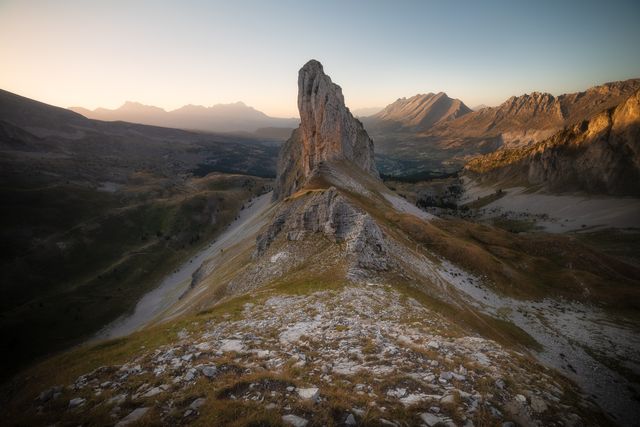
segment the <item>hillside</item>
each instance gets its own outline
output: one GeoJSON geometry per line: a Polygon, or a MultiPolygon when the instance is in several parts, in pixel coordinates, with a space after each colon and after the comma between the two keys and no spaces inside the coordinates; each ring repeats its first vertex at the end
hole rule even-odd
{"type": "Polygon", "coordinates": [[[549,138],[540,142],[517,148],[504,148],[492,153],[471,160],[465,167],[465,171],[475,179],[481,182],[494,182],[498,185],[514,184],[541,185],[553,192],[574,191],[618,195],[640,196],[640,189],[637,184],[640,180],[640,90],[635,93],[615,107],[609,108],[571,126],[566,127],[549,138]]]}
{"type": "Polygon", "coordinates": [[[247,425],[293,426],[354,425],[589,425],[632,424],[637,418],[637,367],[638,324],[624,314],[637,309],[639,269],[564,236],[521,235],[460,220],[443,220],[421,211],[383,185],[372,162],[374,148],[367,133],[344,105],[341,89],[326,75],[320,62],[310,60],[299,72],[298,95],[301,123],[281,150],[274,196],[266,195],[241,225],[220,236],[225,250],[211,252],[193,275],[188,291],[159,315],[149,318],[144,329],[125,337],[84,346],[48,359],[15,376],[2,390],[7,420],[16,425],[82,424],[247,425]]]}
{"type": "Polygon", "coordinates": [[[274,176],[277,148],[255,139],[201,134],[121,122],[111,123],[90,120],[76,113],[2,91],[0,97],[0,215],[2,219],[0,230],[0,330],[4,341],[1,378],[39,357],[67,347],[84,339],[112,320],[133,308],[138,298],[155,285],[161,277],[222,231],[235,217],[246,201],[269,188],[268,176],[274,176]]]}
{"type": "Polygon", "coordinates": [[[186,105],[177,109],[169,111],[156,107],[128,101],[116,109],[98,108],[94,110],[90,110],[80,107],[73,107],[69,109],[91,119],[106,121],[122,121],[181,129],[214,132],[254,132],[262,128],[281,128],[289,133],[298,123],[298,118],[273,118],[241,102],[229,104],[218,104],[208,107],[197,105],[186,105]]]}

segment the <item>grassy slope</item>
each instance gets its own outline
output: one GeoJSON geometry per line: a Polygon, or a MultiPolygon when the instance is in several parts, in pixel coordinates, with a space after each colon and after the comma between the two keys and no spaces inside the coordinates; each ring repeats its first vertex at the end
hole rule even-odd
{"type": "Polygon", "coordinates": [[[191,180],[184,185],[172,185],[153,177],[143,177],[120,193],[107,193],[71,186],[40,189],[3,189],[0,194],[7,203],[3,205],[3,280],[0,327],[6,348],[2,355],[1,377],[11,374],[15,369],[46,353],[59,350],[85,337],[133,307],[141,295],[218,233],[234,218],[244,202],[261,191],[266,181],[257,178],[237,175],[213,174],[205,178],[191,180]]]}
{"type": "MultiPolygon", "coordinates": [[[[47,412],[42,415],[23,409],[32,407],[33,397],[49,387],[59,384],[71,384],[80,375],[102,366],[115,366],[129,362],[152,349],[177,341],[179,332],[197,334],[213,323],[242,319],[245,303],[262,304],[273,295],[309,295],[317,291],[339,292],[345,284],[344,279],[336,279],[344,273],[339,267],[327,275],[301,277],[297,274],[275,281],[269,285],[252,293],[229,298],[210,309],[121,338],[65,352],[33,367],[2,389],[2,398],[7,410],[6,419],[30,425],[45,425],[51,422],[80,422],[96,425],[113,423],[108,411],[109,405],[93,405],[93,401],[106,399],[111,395],[94,396],[90,389],[80,392],[65,390],[63,399],[47,403],[47,412]],[[94,408],[81,415],[65,409],[70,397],[85,396],[94,408]],[[30,378],[26,383],[22,378],[30,378]]],[[[218,425],[245,426],[249,425],[280,426],[282,422],[277,411],[269,411],[259,402],[228,400],[229,394],[266,381],[274,386],[298,386],[317,383],[316,373],[294,367],[290,362],[280,372],[260,371],[246,374],[233,370],[212,382],[202,377],[193,386],[159,397],[159,403],[154,399],[154,409],[142,420],[142,425],[154,425],[159,422],[159,410],[170,400],[176,422],[180,422],[184,408],[197,397],[206,397],[206,405],[202,407],[200,417],[193,421],[197,425],[218,425]]],[[[375,383],[369,374],[342,382],[339,378],[333,386],[324,386],[321,393],[328,401],[306,408],[314,416],[314,422],[324,425],[336,425],[336,418],[353,407],[366,407],[370,397],[344,391],[353,386],[353,381],[375,383]]],[[[425,299],[425,295],[413,287],[393,286],[428,307],[448,317],[447,309],[425,299]]],[[[170,379],[147,374],[138,378],[136,383],[127,387],[131,394],[143,383],[168,383],[170,379]]],[[[235,367],[237,362],[234,355],[225,355],[215,361],[217,366],[235,367]]],[[[451,337],[465,336],[464,328],[455,327],[439,332],[451,337]]],[[[566,393],[564,397],[571,396],[571,385],[562,377],[554,377],[557,384],[561,384],[566,393]]],[[[140,405],[128,400],[123,406],[124,414],[140,405]]],[[[378,418],[373,410],[371,419],[366,413],[362,419],[378,426],[378,418]]],[[[396,410],[388,415],[396,419],[405,419],[405,414],[396,410]]],[[[390,378],[386,378],[379,386],[378,394],[382,395],[390,378]]],[[[483,394],[495,386],[487,381],[487,391],[477,384],[483,394]]],[[[307,356],[313,358],[313,349],[303,348],[307,356]]],[[[406,318],[407,325],[422,319],[406,318]]],[[[296,411],[306,412],[303,401],[296,411]]],[[[395,381],[406,381],[406,377],[399,374],[395,381]]],[[[540,370],[534,363],[527,369],[540,370]]],[[[598,418],[597,422],[606,425],[606,420],[598,418]]],[[[415,420],[406,414],[406,421],[415,420]]]]}
{"type": "MultiPolygon", "coordinates": [[[[438,263],[438,259],[432,254],[438,254],[464,266],[479,275],[483,275],[487,272],[481,264],[475,265],[462,261],[466,259],[465,251],[469,244],[463,240],[452,236],[446,237],[441,229],[433,226],[433,222],[423,222],[412,215],[399,213],[394,209],[389,209],[386,203],[377,197],[369,198],[343,189],[358,206],[373,216],[388,234],[409,247],[421,247],[429,250],[423,253],[438,263]],[[426,233],[437,239],[442,239],[437,248],[420,240],[421,233],[426,233]],[[457,252],[457,245],[462,247],[462,253],[457,252]]],[[[385,280],[404,293],[416,299],[426,306],[451,320],[465,329],[497,341],[506,346],[522,346],[533,349],[539,349],[539,344],[527,333],[510,322],[484,315],[471,307],[449,304],[433,293],[433,283],[422,283],[419,278],[410,281],[405,275],[390,274],[385,276],[385,280]]],[[[306,187],[291,197],[298,197],[312,191],[320,191],[332,185],[322,177],[315,177],[306,187]]],[[[523,293],[518,293],[518,297],[523,297],[523,293]]],[[[485,249],[477,248],[482,253],[485,249]]],[[[504,279],[499,285],[504,285],[504,279]]]]}
{"type": "MultiPolygon", "coordinates": [[[[48,358],[20,372],[10,381],[5,382],[0,389],[0,405],[6,406],[8,419],[42,423],[42,419],[35,414],[24,414],[20,408],[24,405],[30,405],[33,397],[44,389],[55,385],[72,383],[80,375],[102,366],[124,364],[149,349],[155,348],[174,341],[179,331],[197,331],[208,322],[215,322],[240,318],[245,304],[249,302],[260,304],[272,295],[306,295],[319,290],[340,290],[345,281],[336,279],[340,274],[337,270],[334,274],[301,277],[295,274],[291,277],[276,280],[264,288],[248,294],[227,297],[211,308],[181,318],[170,322],[146,328],[142,331],[136,332],[124,337],[109,340],[94,344],[80,346],[48,358]]],[[[106,414],[90,414],[91,421],[95,422],[102,417],[104,422],[110,421],[106,414]]],[[[225,417],[229,408],[219,408],[224,410],[225,417]]]]}
{"type": "Polygon", "coordinates": [[[467,269],[487,278],[496,289],[505,294],[521,298],[561,297],[586,301],[611,308],[625,310],[630,309],[637,310],[640,299],[640,269],[584,245],[569,236],[539,234],[519,235],[493,227],[461,220],[439,220],[426,224],[417,222],[406,216],[402,217],[393,215],[392,219],[416,241],[467,269]]]}

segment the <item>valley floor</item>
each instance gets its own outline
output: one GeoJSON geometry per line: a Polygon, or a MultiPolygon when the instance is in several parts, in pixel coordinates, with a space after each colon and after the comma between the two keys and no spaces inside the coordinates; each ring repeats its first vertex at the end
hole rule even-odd
{"type": "Polygon", "coordinates": [[[605,228],[640,228],[640,199],[631,197],[592,196],[582,194],[568,195],[558,195],[535,192],[523,187],[501,189],[500,194],[496,194],[497,188],[489,186],[483,186],[469,179],[464,179],[464,194],[459,204],[469,204],[476,203],[481,210],[478,214],[480,219],[499,218],[531,222],[545,231],[554,233],[605,228]]]}

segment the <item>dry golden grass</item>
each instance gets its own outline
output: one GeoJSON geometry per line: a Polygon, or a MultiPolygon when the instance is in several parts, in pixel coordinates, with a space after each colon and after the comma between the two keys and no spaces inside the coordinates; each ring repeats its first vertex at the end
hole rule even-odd
{"type": "Polygon", "coordinates": [[[520,298],[538,298],[552,296],[581,300],[594,301],[614,309],[640,308],[640,269],[581,244],[570,236],[541,234],[529,235],[518,235],[493,227],[461,220],[437,220],[425,222],[410,215],[388,213],[388,218],[399,226],[409,237],[425,247],[478,275],[487,277],[496,290],[504,294],[520,298]]]}

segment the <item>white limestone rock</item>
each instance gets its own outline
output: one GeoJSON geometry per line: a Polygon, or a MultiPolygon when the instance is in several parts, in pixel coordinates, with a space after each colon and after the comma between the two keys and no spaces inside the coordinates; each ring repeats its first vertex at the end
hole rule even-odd
{"type": "Polygon", "coordinates": [[[354,118],[345,104],[341,88],[332,82],[329,76],[325,74],[321,63],[315,60],[311,60],[299,70],[298,85],[298,104],[301,120],[300,125],[281,149],[277,169],[277,177],[274,193],[274,199],[279,200],[293,193],[303,185],[321,163],[333,160],[346,160],[372,176],[379,177],[375,166],[373,142],[369,137],[361,122],[354,118]]]}

